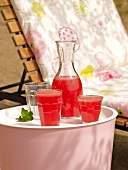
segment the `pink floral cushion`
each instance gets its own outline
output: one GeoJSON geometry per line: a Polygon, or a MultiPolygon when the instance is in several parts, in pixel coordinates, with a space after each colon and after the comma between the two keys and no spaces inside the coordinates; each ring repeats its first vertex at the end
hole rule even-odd
{"type": "Polygon", "coordinates": [[[36,56],[37,62],[43,75],[44,79],[51,82],[55,74],[58,69],[58,56],[55,43],[56,40],[76,40],[75,61],[75,67],[79,75],[82,77],[83,83],[86,83],[87,79],[94,76],[98,73],[101,72],[115,69],[127,64],[128,56],[128,39],[127,34],[122,23],[118,13],[112,0],[65,0],[64,2],[59,0],[36,0],[23,0],[25,1],[17,0],[12,0],[12,3],[18,16],[23,30],[26,38],[32,50],[36,56]]]}

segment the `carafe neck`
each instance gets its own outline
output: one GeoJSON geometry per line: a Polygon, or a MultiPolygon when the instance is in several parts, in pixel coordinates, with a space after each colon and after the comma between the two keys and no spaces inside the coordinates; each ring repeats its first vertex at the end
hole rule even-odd
{"type": "Polygon", "coordinates": [[[74,67],[74,57],[75,41],[56,41],[58,56],[59,54],[59,68],[57,73],[56,76],[70,76],[70,77],[74,76],[78,76],[78,75],[74,67]]]}

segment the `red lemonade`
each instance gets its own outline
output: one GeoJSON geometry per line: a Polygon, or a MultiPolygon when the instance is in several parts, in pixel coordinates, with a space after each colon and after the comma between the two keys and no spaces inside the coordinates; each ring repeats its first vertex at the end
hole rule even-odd
{"type": "Polygon", "coordinates": [[[80,109],[81,115],[83,122],[91,122],[98,121],[99,116],[101,109],[101,105],[103,97],[101,96],[95,96],[91,95],[93,96],[89,95],[91,96],[79,96],[78,100],[79,102],[80,109]]]}
{"type": "Polygon", "coordinates": [[[82,84],[80,78],[77,76],[70,77],[68,76],[62,76],[58,77],[55,77],[52,84],[52,88],[55,89],[61,89],[62,91],[62,99],[63,97],[62,105],[61,116],[64,117],[69,117],[80,116],[79,106],[78,99],[77,99],[80,94],[82,94],[82,84]]]}
{"type": "Polygon", "coordinates": [[[36,93],[36,96],[38,105],[39,113],[40,117],[41,125],[46,126],[58,126],[60,121],[60,115],[62,100],[62,91],[60,90],[56,90],[49,89],[45,90],[41,90],[36,93]]]}

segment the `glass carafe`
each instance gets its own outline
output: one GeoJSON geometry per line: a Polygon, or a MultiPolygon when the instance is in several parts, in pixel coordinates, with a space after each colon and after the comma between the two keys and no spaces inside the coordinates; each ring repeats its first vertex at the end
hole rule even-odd
{"type": "Polygon", "coordinates": [[[52,87],[54,89],[60,89],[63,91],[62,94],[63,101],[61,114],[62,118],[76,117],[80,116],[79,106],[78,101],[78,99],[77,99],[80,94],[82,94],[82,84],[80,79],[74,67],[74,58],[75,46],[76,42],[74,41],[56,41],[57,49],[59,57],[59,67],[58,71],[53,80],[52,87]]]}

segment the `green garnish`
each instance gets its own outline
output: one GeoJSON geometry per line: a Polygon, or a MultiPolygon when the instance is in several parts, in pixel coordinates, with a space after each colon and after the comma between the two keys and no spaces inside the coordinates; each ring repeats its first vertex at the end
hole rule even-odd
{"type": "Polygon", "coordinates": [[[21,111],[21,116],[18,116],[20,117],[16,119],[20,122],[26,122],[30,121],[34,119],[33,114],[33,112],[31,111],[25,110],[23,107],[21,111]]]}
{"type": "Polygon", "coordinates": [[[120,116],[124,116],[124,110],[120,109],[118,110],[117,111],[120,116]]]}

